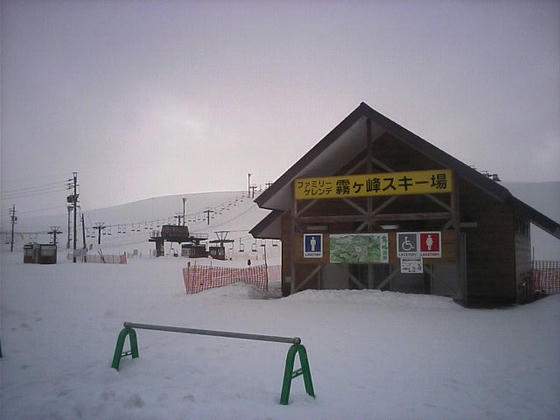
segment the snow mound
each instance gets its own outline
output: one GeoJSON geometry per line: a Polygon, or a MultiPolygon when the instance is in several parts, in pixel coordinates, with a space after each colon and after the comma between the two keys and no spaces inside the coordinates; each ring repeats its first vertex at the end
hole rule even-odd
{"type": "Polygon", "coordinates": [[[429,295],[412,294],[374,290],[369,289],[365,290],[313,290],[309,289],[289,296],[284,299],[311,302],[328,302],[382,305],[403,306],[410,308],[425,308],[440,309],[457,308],[457,304],[450,298],[446,297],[429,295]]]}
{"type": "Polygon", "coordinates": [[[266,292],[260,289],[255,286],[240,282],[234,284],[217,288],[207,290],[192,296],[208,298],[222,298],[245,299],[265,299],[268,297],[266,292]]]}

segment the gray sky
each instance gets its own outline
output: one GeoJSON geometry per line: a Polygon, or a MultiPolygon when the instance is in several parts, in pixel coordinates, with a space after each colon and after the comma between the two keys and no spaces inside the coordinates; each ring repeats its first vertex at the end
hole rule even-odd
{"type": "Polygon", "coordinates": [[[26,215],[65,209],[65,192],[25,196],[32,186],[60,185],[78,170],[83,208],[92,209],[160,195],[245,189],[248,171],[257,185],[276,179],[362,101],[462,161],[496,173],[506,181],[559,181],[560,173],[560,1],[431,2],[249,2],[121,1],[2,1],[1,58],[1,159],[2,213],[13,203],[26,215]]]}

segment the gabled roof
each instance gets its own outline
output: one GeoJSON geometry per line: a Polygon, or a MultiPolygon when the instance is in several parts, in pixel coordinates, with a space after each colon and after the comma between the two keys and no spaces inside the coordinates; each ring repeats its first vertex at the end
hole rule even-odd
{"type": "Polygon", "coordinates": [[[256,225],[248,232],[255,238],[268,239],[281,239],[281,216],[283,212],[277,210],[273,210],[264,218],[256,225]]]}
{"type": "Polygon", "coordinates": [[[371,135],[374,140],[386,134],[398,139],[415,151],[431,159],[442,167],[451,169],[460,177],[499,201],[511,205],[536,225],[556,237],[560,239],[560,225],[541,213],[516,198],[504,187],[381,114],[362,102],[359,106],[291,167],[275,182],[254,200],[260,207],[278,211],[272,213],[253,229],[265,229],[264,222],[271,223],[283,212],[290,209],[292,196],[291,184],[296,178],[319,176],[334,174],[341,170],[345,164],[355,157],[356,151],[366,149],[366,130],[367,120],[371,120],[371,135]]]}

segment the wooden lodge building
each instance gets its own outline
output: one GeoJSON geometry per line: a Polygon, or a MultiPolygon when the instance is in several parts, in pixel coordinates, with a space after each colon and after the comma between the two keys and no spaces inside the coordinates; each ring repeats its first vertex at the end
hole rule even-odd
{"type": "Polygon", "coordinates": [[[255,200],[259,206],[273,211],[249,232],[257,238],[282,240],[282,292],[286,295],[306,289],[377,289],[449,296],[466,305],[479,300],[502,302],[523,301],[527,295],[531,269],[530,222],[560,239],[560,225],[515,197],[498,182],[463,163],[377,112],[366,104],[362,103],[255,200]]]}

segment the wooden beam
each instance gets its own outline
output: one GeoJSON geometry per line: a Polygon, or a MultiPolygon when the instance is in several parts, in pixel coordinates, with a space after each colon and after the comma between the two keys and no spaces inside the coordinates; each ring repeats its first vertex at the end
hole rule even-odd
{"type": "Polygon", "coordinates": [[[390,275],[383,280],[376,289],[377,289],[381,290],[387,283],[399,273],[400,269],[398,265],[396,265],[396,267],[390,275]]]}
{"type": "Polygon", "coordinates": [[[350,279],[355,285],[361,289],[364,289],[365,287],[353,274],[348,271],[348,274],[350,279]]]}
{"type": "Polygon", "coordinates": [[[453,220],[452,219],[448,221],[447,221],[444,226],[443,226],[441,230],[446,230],[450,228],[453,224],[453,220]]]}
{"type": "Polygon", "coordinates": [[[334,223],[357,222],[368,222],[372,223],[392,221],[403,221],[426,220],[436,220],[447,219],[450,217],[450,213],[446,212],[433,212],[431,213],[405,213],[385,214],[381,214],[369,216],[366,214],[361,215],[315,216],[297,217],[296,220],[301,223],[334,223]]]}
{"type": "Polygon", "coordinates": [[[436,203],[442,207],[446,210],[450,212],[452,211],[452,208],[448,205],[446,203],[430,194],[427,194],[424,196],[436,203]]]}
{"type": "Polygon", "coordinates": [[[323,266],[322,265],[318,265],[303,281],[302,283],[295,288],[295,292],[299,291],[310,279],[320,271],[323,266]]]}
{"type": "Polygon", "coordinates": [[[345,176],[347,173],[348,175],[352,174],[362,165],[363,165],[367,158],[364,157],[364,158],[360,160],[355,164],[347,170],[345,171],[344,172],[345,176]]]}
{"type": "MultiPolygon", "coordinates": [[[[290,216],[290,264],[291,283],[290,286],[290,294],[296,293],[295,292],[296,273],[295,266],[295,236],[297,209],[297,200],[293,199],[293,205],[290,216]]],[[[295,197],[294,190],[294,182],[291,186],[292,197],[295,197]]]]}
{"type": "Polygon", "coordinates": [[[385,165],[385,164],[374,157],[371,157],[371,162],[380,167],[388,172],[394,172],[389,166],[385,165]]]}
{"type": "Polygon", "coordinates": [[[371,216],[373,216],[377,214],[383,210],[385,208],[398,199],[399,196],[396,195],[391,197],[385,201],[379,206],[374,210],[371,212],[371,216]]]}
{"type": "Polygon", "coordinates": [[[365,214],[367,213],[366,210],[365,210],[355,203],[349,199],[345,198],[342,201],[346,203],[346,204],[360,212],[361,214],[365,214]]]}
{"type": "Polygon", "coordinates": [[[459,298],[465,306],[468,305],[468,287],[466,273],[463,268],[466,267],[465,254],[463,248],[463,241],[460,228],[460,202],[458,177],[455,171],[453,171],[453,190],[451,196],[451,204],[452,210],[451,215],[452,225],[455,232],[456,242],[456,261],[458,285],[460,293],[459,298]]]}
{"type": "Polygon", "coordinates": [[[364,228],[364,227],[368,226],[368,222],[362,222],[354,231],[354,233],[358,233],[362,231],[364,228]]]}
{"type": "Polygon", "coordinates": [[[317,203],[318,200],[313,200],[308,203],[298,212],[298,216],[300,216],[310,208],[317,203]]]}

